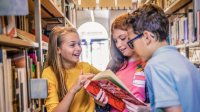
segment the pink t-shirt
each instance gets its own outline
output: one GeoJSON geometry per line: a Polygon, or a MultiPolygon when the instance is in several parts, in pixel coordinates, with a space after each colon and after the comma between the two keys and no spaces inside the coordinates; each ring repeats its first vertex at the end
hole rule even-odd
{"type": "MultiPolygon", "coordinates": [[[[137,70],[137,66],[142,62],[138,60],[136,61],[129,61],[127,67],[124,69],[119,70],[116,74],[121,81],[125,84],[135,97],[141,100],[141,101],[145,101],[145,76],[143,71],[135,71],[137,70]]],[[[116,109],[112,108],[111,107],[111,112],[119,112],[116,109]]],[[[126,109],[122,112],[129,112],[126,109]]]]}

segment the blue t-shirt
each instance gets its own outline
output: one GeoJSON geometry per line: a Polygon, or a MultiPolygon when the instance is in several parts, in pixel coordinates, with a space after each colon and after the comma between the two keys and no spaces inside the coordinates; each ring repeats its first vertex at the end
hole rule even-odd
{"type": "Polygon", "coordinates": [[[183,111],[184,112],[200,112],[200,71],[186,58],[179,53],[175,47],[169,46],[165,46],[160,48],[156,51],[148,62],[145,68],[145,72],[149,94],[151,106],[153,112],[158,111],[162,108],[180,105],[183,111]]]}

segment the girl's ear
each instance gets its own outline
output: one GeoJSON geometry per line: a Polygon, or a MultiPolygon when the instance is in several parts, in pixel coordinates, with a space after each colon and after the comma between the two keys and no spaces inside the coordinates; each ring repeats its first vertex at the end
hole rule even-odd
{"type": "Polygon", "coordinates": [[[152,42],[152,38],[154,38],[150,35],[152,35],[151,32],[147,31],[144,31],[143,34],[143,38],[145,42],[146,45],[148,45],[152,42]]]}

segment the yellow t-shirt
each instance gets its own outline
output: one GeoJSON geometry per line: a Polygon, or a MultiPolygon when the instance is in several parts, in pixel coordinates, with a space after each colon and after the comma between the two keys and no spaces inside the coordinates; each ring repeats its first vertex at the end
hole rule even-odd
{"type": "MultiPolygon", "coordinates": [[[[55,75],[51,68],[52,67],[48,67],[44,69],[42,74],[42,78],[46,78],[48,81],[48,96],[45,101],[45,104],[48,112],[52,112],[55,107],[59,104],[58,93],[57,95],[58,87],[57,80],[55,75]]],[[[93,98],[89,96],[85,90],[86,89],[82,89],[78,92],[77,92],[70,106],[69,112],[93,112],[95,107],[95,104],[93,98]]],[[[91,73],[96,74],[100,72],[100,71],[95,68],[89,64],[85,62],[80,62],[75,66],[77,67],[67,70],[66,69],[67,77],[66,79],[65,77],[66,86],[68,90],[71,88],[79,76],[82,69],[83,73],[91,73]]]]}

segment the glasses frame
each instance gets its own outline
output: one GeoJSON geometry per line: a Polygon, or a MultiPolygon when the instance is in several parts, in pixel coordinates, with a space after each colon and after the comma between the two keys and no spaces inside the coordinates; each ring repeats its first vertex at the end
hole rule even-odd
{"type": "Polygon", "coordinates": [[[127,42],[128,46],[132,49],[134,49],[134,47],[133,42],[139,38],[141,38],[143,34],[144,33],[142,33],[138,35],[127,42]]]}

